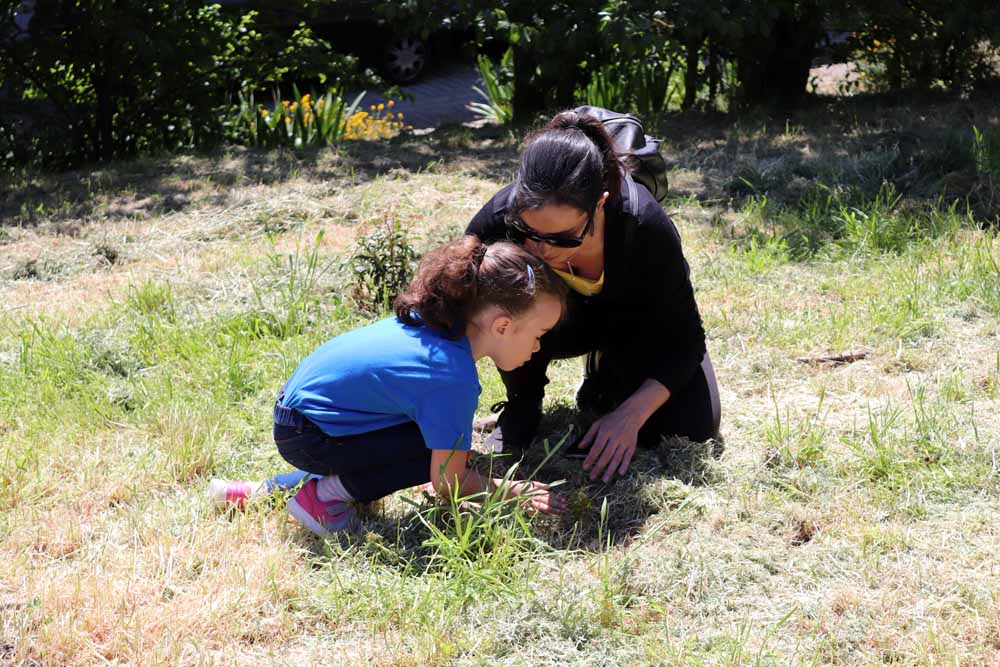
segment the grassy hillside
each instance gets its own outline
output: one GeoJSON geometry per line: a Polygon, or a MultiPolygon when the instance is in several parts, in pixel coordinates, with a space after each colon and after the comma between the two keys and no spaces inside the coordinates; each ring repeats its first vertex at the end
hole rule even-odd
{"type": "MultiPolygon", "coordinates": [[[[286,470],[270,439],[270,403],[297,362],[320,342],[379,316],[353,302],[349,257],[361,238],[387,221],[401,223],[419,251],[455,235],[516,167],[516,133],[455,128],[424,137],[297,156],[243,151],[144,160],[58,175],[22,174],[4,185],[0,219],[0,665],[286,665],[1000,665],[1000,238],[1000,121],[995,100],[889,103],[869,100],[818,107],[789,120],[687,116],[659,119],[672,163],[670,211],[681,230],[722,392],[724,442],[703,445],[674,441],[638,455],[630,476],[609,485],[586,483],[574,461],[546,462],[536,476],[567,481],[572,515],[523,523],[495,505],[460,515],[475,531],[456,530],[456,518],[413,491],[398,494],[368,513],[364,537],[321,542],[287,518],[279,498],[231,515],[215,510],[205,495],[209,477],[258,478],[286,470]]],[[[556,440],[573,422],[580,363],[570,360],[554,368],[545,425],[556,440]]],[[[504,394],[494,369],[483,363],[481,413],[504,394]]],[[[520,471],[542,464],[542,451],[533,451],[520,471]]],[[[480,457],[478,466],[506,468],[510,462],[480,457]]]]}

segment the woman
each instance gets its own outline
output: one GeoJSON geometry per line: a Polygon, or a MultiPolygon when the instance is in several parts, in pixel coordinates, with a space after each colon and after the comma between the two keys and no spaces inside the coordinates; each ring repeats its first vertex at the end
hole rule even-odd
{"type": "Polygon", "coordinates": [[[544,129],[529,138],[515,182],[499,191],[475,216],[466,231],[489,243],[510,238],[552,266],[570,288],[568,310],[561,324],[542,338],[541,346],[528,363],[512,371],[500,371],[508,397],[490,440],[494,448],[520,448],[531,442],[540,421],[547,366],[552,359],[588,355],[586,377],[576,397],[581,409],[601,414],[577,446],[588,450],[583,466],[592,479],[625,475],[637,446],[656,446],[664,436],[683,436],[699,442],[718,436],[720,410],[716,380],[705,346],[705,336],[676,227],[647,190],[627,176],[626,165],[600,121],[573,110],[558,114],[544,129]]]}

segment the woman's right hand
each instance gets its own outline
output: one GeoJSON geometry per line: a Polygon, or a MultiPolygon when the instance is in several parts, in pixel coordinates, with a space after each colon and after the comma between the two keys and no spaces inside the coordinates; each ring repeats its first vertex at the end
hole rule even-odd
{"type": "Polygon", "coordinates": [[[514,482],[511,486],[512,494],[523,500],[523,506],[532,511],[555,515],[566,513],[568,505],[566,497],[551,490],[548,485],[538,482],[514,482]]]}

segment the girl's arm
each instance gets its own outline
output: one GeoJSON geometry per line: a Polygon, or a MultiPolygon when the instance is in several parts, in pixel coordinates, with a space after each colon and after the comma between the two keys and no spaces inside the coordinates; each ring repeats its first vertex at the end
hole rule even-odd
{"type": "MultiPolygon", "coordinates": [[[[504,481],[500,479],[491,479],[467,467],[469,452],[450,450],[432,450],[430,477],[432,486],[439,497],[450,497],[453,489],[452,485],[457,483],[459,496],[469,496],[484,492],[489,493],[499,488],[504,481]]],[[[561,513],[566,510],[566,499],[550,490],[547,485],[536,482],[509,482],[507,486],[511,495],[525,497],[529,502],[531,508],[541,512],[554,514],[561,513]]]]}

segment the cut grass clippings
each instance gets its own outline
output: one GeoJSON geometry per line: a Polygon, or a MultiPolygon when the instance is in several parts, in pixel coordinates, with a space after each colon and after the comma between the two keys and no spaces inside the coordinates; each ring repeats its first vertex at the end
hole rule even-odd
{"type": "MultiPolygon", "coordinates": [[[[989,147],[975,132],[997,132],[996,105],[988,100],[924,100],[901,105],[872,98],[832,103],[789,119],[670,116],[657,120],[673,164],[670,211],[681,231],[722,392],[724,441],[704,445],[675,440],[638,452],[628,476],[608,484],[590,482],[575,461],[545,456],[540,442],[514,472],[563,483],[572,509],[565,518],[531,517],[505,504],[436,506],[415,490],[401,492],[365,511],[362,535],[319,542],[287,517],[281,496],[253,503],[245,512],[219,513],[205,497],[210,477],[261,478],[287,469],[270,440],[270,402],[297,362],[326,339],[379,317],[355,305],[347,259],[373,225],[398,221],[418,252],[455,236],[516,168],[517,135],[497,130],[444,130],[424,138],[294,156],[254,151],[140,160],[72,174],[22,174],[7,185],[0,212],[0,664],[745,665],[1000,665],[1000,468],[1000,255],[989,147]]],[[[552,365],[544,425],[550,448],[587,422],[573,407],[582,365],[573,359],[552,365]]],[[[496,370],[483,363],[480,414],[504,395],[496,370]]],[[[503,474],[514,462],[482,455],[475,465],[503,474]]]]}

